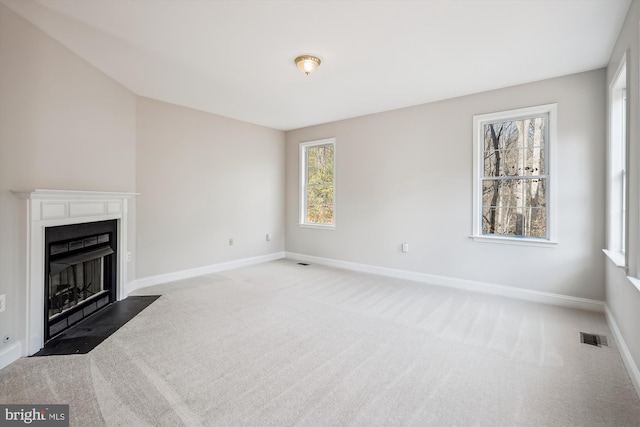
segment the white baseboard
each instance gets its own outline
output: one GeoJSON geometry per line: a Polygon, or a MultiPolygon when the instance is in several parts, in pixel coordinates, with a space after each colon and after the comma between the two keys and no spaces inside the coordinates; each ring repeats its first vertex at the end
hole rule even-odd
{"type": "Polygon", "coordinates": [[[137,280],[133,280],[125,284],[124,289],[124,295],[121,297],[117,299],[121,300],[125,298],[132,292],[139,288],[137,280]]]}
{"type": "Polygon", "coordinates": [[[339,260],[286,252],[286,258],[306,262],[319,264],[361,272],[409,280],[442,286],[490,294],[523,300],[604,313],[604,301],[594,300],[545,292],[537,291],[462,279],[428,274],[404,270],[394,269],[339,260]]]}
{"type": "Polygon", "coordinates": [[[285,257],[285,252],[277,252],[271,254],[226,262],[190,269],[147,277],[130,282],[124,287],[127,294],[136,290],[151,286],[190,278],[223,271],[243,267],[262,263],[277,260],[285,257]]]}
{"type": "Polygon", "coordinates": [[[1,351],[0,352],[0,369],[2,369],[19,359],[22,355],[22,347],[21,342],[17,341],[1,351]]]}
{"type": "Polygon", "coordinates": [[[612,332],[623,361],[638,396],[640,399],[640,370],[636,364],[627,346],[625,341],[612,313],[607,305],[605,305],[605,316],[608,324],[612,332]]]}

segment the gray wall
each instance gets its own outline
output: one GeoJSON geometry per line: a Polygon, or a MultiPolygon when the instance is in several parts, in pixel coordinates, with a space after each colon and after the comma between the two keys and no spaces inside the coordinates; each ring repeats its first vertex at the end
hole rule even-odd
{"type": "Polygon", "coordinates": [[[284,251],[284,132],[241,122],[146,98],[137,98],[137,189],[141,194],[137,199],[138,279],[238,259],[284,251]],[[274,238],[269,242],[264,238],[270,232],[274,238]],[[234,239],[234,246],[228,246],[229,237],[234,239]]]}
{"type": "Polygon", "coordinates": [[[613,51],[607,71],[607,85],[613,81],[619,64],[626,52],[628,107],[628,148],[627,157],[628,161],[627,172],[628,181],[627,208],[627,217],[628,221],[627,232],[628,241],[626,255],[628,269],[618,267],[607,257],[603,256],[606,260],[606,303],[622,335],[637,368],[640,369],[640,290],[627,278],[627,274],[635,278],[639,278],[640,234],[638,219],[640,215],[640,147],[638,142],[640,137],[640,103],[638,82],[640,78],[639,61],[640,48],[638,27],[640,19],[640,1],[634,0],[627,15],[623,28],[613,51]]]}
{"type": "Polygon", "coordinates": [[[428,104],[311,127],[287,132],[286,250],[290,252],[449,277],[599,300],[604,300],[604,262],[601,250],[604,246],[605,69],[579,74],[428,104]],[[558,244],[555,248],[532,247],[476,242],[470,239],[472,222],[472,115],[487,113],[556,102],[558,106],[557,176],[559,205],[558,244]],[[298,143],[336,136],[336,227],[333,231],[302,228],[298,227],[299,176],[298,143]],[[401,253],[401,242],[409,242],[410,253],[401,253]]]}
{"type": "MultiPolygon", "coordinates": [[[[13,339],[7,344],[0,343],[0,351],[23,337],[26,280],[24,270],[24,252],[18,250],[24,243],[18,241],[18,200],[10,190],[47,189],[113,191],[133,192],[136,188],[135,179],[135,96],[4,6],[0,6],[0,294],[7,293],[7,311],[0,314],[0,337],[8,335],[13,339]]],[[[131,209],[130,225],[135,222],[135,208],[131,209]]],[[[130,231],[131,242],[135,244],[135,226],[130,231]]],[[[135,263],[130,264],[130,279],[135,273],[135,263]]]]}

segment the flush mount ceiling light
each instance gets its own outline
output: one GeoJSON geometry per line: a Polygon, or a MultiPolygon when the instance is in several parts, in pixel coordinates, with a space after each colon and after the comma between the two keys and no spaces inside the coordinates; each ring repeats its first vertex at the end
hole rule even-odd
{"type": "Polygon", "coordinates": [[[321,61],[320,59],[314,56],[308,55],[302,55],[298,57],[294,61],[300,70],[308,75],[316,69],[320,65],[321,61]]]}

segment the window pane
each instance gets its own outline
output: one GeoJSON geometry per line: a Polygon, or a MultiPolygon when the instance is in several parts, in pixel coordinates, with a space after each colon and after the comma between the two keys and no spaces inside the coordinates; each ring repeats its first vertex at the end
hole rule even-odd
{"type": "Polygon", "coordinates": [[[536,178],[534,179],[530,179],[522,180],[525,182],[524,189],[524,197],[523,206],[528,207],[546,207],[546,179],[542,178],[536,178]]]}
{"type": "Polygon", "coordinates": [[[518,143],[521,133],[518,127],[519,122],[511,121],[504,122],[500,122],[484,125],[484,151],[487,152],[490,150],[505,150],[518,148],[522,147],[518,143]]]}
{"type": "Polygon", "coordinates": [[[483,234],[496,235],[519,236],[522,232],[522,208],[514,207],[485,207],[483,210],[483,234]]]}
{"type": "Polygon", "coordinates": [[[483,207],[498,206],[498,207],[507,206],[521,206],[522,184],[522,179],[504,179],[502,180],[487,180],[483,181],[483,207]]]}
{"type": "Polygon", "coordinates": [[[482,234],[495,234],[490,225],[491,223],[490,218],[491,212],[494,208],[487,207],[483,207],[482,210],[482,234]]]}
{"type": "Polygon", "coordinates": [[[513,176],[523,175],[523,163],[524,151],[515,149],[513,150],[492,150],[489,152],[485,153],[484,168],[484,177],[513,176]]]}
{"type": "Polygon", "coordinates": [[[517,176],[522,175],[522,150],[506,150],[502,152],[502,159],[501,172],[500,176],[517,176]]]}
{"type": "Polygon", "coordinates": [[[483,234],[531,237],[543,238],[547,237],[546,228],[546,208],[534,208],[502,207],[488,207],[483,209],[483,234]]]}
{"type": "Polygon", "coordinates": [[[482,184],[482,207],[497,206],[497,198],[500,190],[496,188],[501,181],[495,181],[485,180],[482,184]]]}
{"type": "Polygon", "coordinates": [[[546,133],[545,125],[546,121],[544,117],[537,117],[525,121],[526,133],[526,143],[525,147],[528,148],[538,147],[544,149],[545,143],[545,131],[546,133]]]}
{"type": "Polygon", "coordinates": [[[321,205],[323,206],[318,206],[318,210],[319,216],[318,220],[315,222],[327,224],[332,224],[333,222],[333,207],[330,205],[321,205]]]}
{"type": "Polygon", "coordinates": [[[311,167],[308,170],[308,184],[321,184],[332,183],[333,179],[332,174],[327,171],[327,168],[311,167]]]}
{"type": "Polygon", "coordinates": [[[504,126],[497,124],[493,125],[511,132],[511,138],[505,138],[501,137],[498,145],[501,149],[496,150],[493,143],[485,143],[484,162],[484,176],[501,176],[534,175],[544,174],[544,155],[543,126],[532,126],[538,122],[543,123],[542,118],[537,119],[514,122],[509,122],[504,126]],[[517,134],[529,130],[526,143],[522,138],[523,134],[517,134]]]}
{"type": "Polygon", "coordinates": [[[309,147],[307,150],[307,184],[329,183],[333,183],[333,145],[325,145],[323,146],[309,147]]]}
{"type": "Polygon", "coordinates": [[[546,216],[546,208],[529,208],[524,210],[525,215],[524,220],[524,231],[523,235],[527,237],[536,237],[543,238],[547,237],[546,228],[547,219],[546,216]]]}
{"type": "Polygon", "coordinates": [[[307,164],[309,167],[316,166],[320,166],[322,167],[333,163],[333,145],[320,145],[320,146],[307,147],[307,164]]]}
{"type": "Polygon", "coordinates": [[[497,136],[499,131],[496,127],[500,124],[488,124],[484,126],[484,152],[487,153],[494,150],[498,150],[501,148],[499,144],[499,139],[497,136]]]}
{"type": "Polygon", "coordinates": [[[545,175],[545,162],[544,149],[541,147],[533,147],[525,149],[525,166],[524,175],[545,175]]]}
{"type": "Polygon", "coordinates": [[[333,186],[317,185],[315,186],[311,186],[307,188],[307,205],[311,206],[327,204],[333,204],[333,186]]]}
{"type": "Polygon", "coordinates": [[[501,136],[503,131],[503,123],[495,123],[493,124],[488,124],[484,126],[484,152],[489,153],[492,151],[504,149],[504,140],[501,136]]]}
{"type": "Polygon", "coordinates": [[[333,167],[328,165],[323,167],[309,167],[307,174],[307,184],[328,184],[333,183],[333,167]]]}
{"type": "Polygon", "coordinates": [[[314,223],[324,223],[329,224],[333,223],[333,186],[315,185],[307,188],[307,222],[314,223]]]}
{"type": "Polygon", "coordinates": [[[320,205],[316,206],[312,206],[308,207],[307,212],[307,223],[329,224],[333,224],[333,209],[332,205],[320,205]]]}
{"type": "Polygon", "coordinates": [[[546,178],[540,178],[520,179],[487,180],[483,180],[483,206],[487,207],[492,206],[504,207],[507,206],[530,207],[542,207],[546,206],[546,178]]]}
{"type": "Polygon", "coordinates": [[[496,176],[497,166],[500,162],[498,159],[499,155],[497,151],[493,150],[489,150],[484,152],[484,177],[492,177],[496,176]]]}
{"type": "Polygon", "coordinates": [[[307,207],[307,213],[306,222],[311,223],[316,223],[320,222],[318,220],[319,216],[318,209],[315,207],[307,207]]]}
{"type": "Polygon", "coordinates": [[[535,178],[537,179],[523,179],[487,180],[483,182],[483,215],[482,222],[483,234],[492,234],[531,237],[546,237],[546,179],[535,178]]]}
{"type": "Polygon", "coordinates": [[[320,147],[308,147],[307,150],[307,166],[310,167],[318,166],[319,164],[319,151],[320,147]]]}

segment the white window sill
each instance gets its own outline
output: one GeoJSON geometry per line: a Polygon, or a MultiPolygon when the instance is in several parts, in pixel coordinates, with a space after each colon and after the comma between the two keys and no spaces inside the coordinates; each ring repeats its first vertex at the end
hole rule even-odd
{"type": "Polygon", "coordinates": [[[640,280],[637,278],[629,276],[627,276],[627,278],[632,285],[639,291],[640,291],[640,280]]]}
{"type": "Polygon", "coordinates": [[[603,251],[612,262],[618,267],[624,268],[626,267],[626,263],[625,254],[621,252],[617,252],[606,249],[603,249],[603,251]]]}
{"type": "Polygon", "coordinates": [[[333,224],[316,224],[302,223],[298,223],[298,225],[302,228],[318,229],[331,230],[335,230],[335,225],[333,224]]]}
{"type": "Polygon", "coordinates": [[[551,248],[555,247],[558,243],[557,241],[553,241],[547,240],[526,238],[510,237],[486,236],[479,236],[475,235],[469,237],[477,242],[488,243],[492,243],[512,245],[529,246],[546,247],[551,248]]]}

